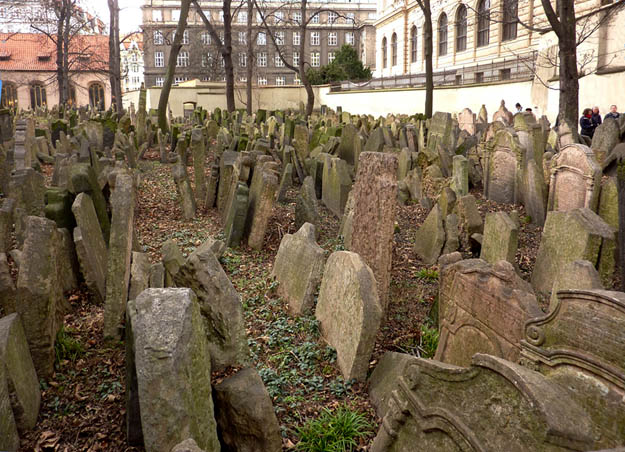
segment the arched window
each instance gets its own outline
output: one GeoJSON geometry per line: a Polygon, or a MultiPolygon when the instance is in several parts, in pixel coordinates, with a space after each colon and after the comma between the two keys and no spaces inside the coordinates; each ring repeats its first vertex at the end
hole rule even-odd
{"type": "Polygon", "coordinates": [[[47,100],[46,89],[44,85],[40,83],[33,83],[30,87],[31,109],[35,110],[34,109],[38,107],[47,107],[47,100]]]}
{"type": "Polygon", "coordinates": [[[479,0],[477,10],[478,15],[477,26],[477,46],[479,47],[489,45],[490,12],[490,0],[479,0]]]}
{"type": "Polygon", "coordinates": [[[397,64],[397,34],[393,33],[391,41],[391,66],[396,66],[397,64]]]}
{"type": "Polygon", "coordinates": [[[382,67],[385,68],[387,67],[387,40],[385,36],[382,40],[382,67]]]}
{"type": "Polygon", "coordinates": [[[503,0],[503,5],[504,9],[503,14],[503,31],[502,40],[504,41],[516,39],[517,35],[518,11],[518,0],[503,0]]]}
{"type": "Polygon", "coordinates": [[[99,83],[94,83],[89,86],[89,98],[90,106],[99,110],[105,110],[105,103],[104,90],[103,86],[99,83]]]}
{"type": "Polygon", "coordinates": [[[411,55],[411,63],[413,63],[417,61],[417,39],[418,35],[417,32],[417,28],[418,27],[414,26],[411,29],[410,35],[411,55]]]}
{"type": "Polygon", "coordinates": [[[443,12],[439,18],[438,25],[438,44],[439,56],[443,56],[447,54],[448,22],[446,14],[443,12]]]}
{"type": "Polygon", "coordinates": [[[467,40],[467,9],[465,5],[460,5],[457,11],[456,18],[456,23],[455,27],[456,33],[456,52],[466,50],[467,40]]]}
{"type": "Polygon", "coordinates": [[[6,82],[2,84],[1,101],[0,108],[16,108],[18,105],[17,88],[15,84],[10,82],[6,82]]]}

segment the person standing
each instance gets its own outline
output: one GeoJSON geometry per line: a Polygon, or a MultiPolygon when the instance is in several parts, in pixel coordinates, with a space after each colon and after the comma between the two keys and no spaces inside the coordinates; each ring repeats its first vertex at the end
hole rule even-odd
{"type": "Polygon", "coordinates": [[[610,118],[618,120],[620,116],[620,115],[617,110],[617,106],[615,105],[611,105],[610,107],[610,111],[609,113],[605,115],[604,120],[608,118],[610,118]]]}
{"type": "Polygon", "coordinates": [[[517,113],[521,113],[522,111],[522,107],[520,103],[516,103],[515,108],[516,106],[516,111],[517,113]]]}
{"type": "Polygon", "coordinates": [[[592,121],[592,111],[589,107],[583,110],[583,115],[580,119],[581,134],[592,138],[594,133],[594,129],[592,121]]]}
{"type": "Polygon", "coordinates": [[[595,106],[592,111],[592,117],[593,127],[595,128],[602,124],[602,121],[600,113],[599,108],[598,106],[595,106]]]}

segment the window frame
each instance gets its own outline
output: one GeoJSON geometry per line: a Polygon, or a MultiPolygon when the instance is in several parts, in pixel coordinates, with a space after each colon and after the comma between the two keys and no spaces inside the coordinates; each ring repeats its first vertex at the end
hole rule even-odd
{"type": "Polygon", "coordinates": [[[437,32],[438,40],[438,55],[439,57],[448,55],[448,19],[446,13],[442,12],[437,22],[438,26],[438,34],[437,32]]]}
{"type": "Polygon", "coordinates": [[[456,12],[455,37],[455,52],[464,51],[467,49],[467,36],[468,30],[467,9],[464,4],[460,4],[456,12]],[[463,17],[460,16],[463,14],[463,17]]]}

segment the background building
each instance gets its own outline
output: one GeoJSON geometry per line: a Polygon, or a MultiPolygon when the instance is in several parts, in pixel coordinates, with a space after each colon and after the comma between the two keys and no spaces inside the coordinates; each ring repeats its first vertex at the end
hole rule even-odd
{"type": "MultiPolygon", "coordinates": [[[[376,32],[373,23],[377,13],[374,0],[348,2],[309,2],[308,8],[310,12],[321,11],[309,26],[304,58],[315,68],[332,62],[335,54],[343,44],[351,44],[358,50],[367,65],[373,66],[375,59],[374,37],[376,32]]],[[[246,40],[247,11],[243,9],[235,13],[233,19],[233,63],[235,67],[235,81],[246,82],[246,68],[249,63],[254,65],[254,83],[258,85],[285,85],[298,84],[297,75],[283,65],[270,38],[262,30],[260,16],[257,11],[252,19],[254,27],[254,55],[247,55],[246,40]]],[[[179,0],[146,0],[143,8],[143,24],[145,60],[145,80],[147,86],[163,86],[171,44],[180,13],[179,0]]],[[[175,75],[175,83],[196,79],[203,81],[225,81],[221,56],[197,13],[192,8],[190,14],[181,52],[178,57],[178,68],[175,75]]],[[[299,31],[293,23],[299,20],[299,3],[276,2],[264,4],[268,20],[284,44],[280,47],[288,61],[298,64],[299,52],[299,31]]],[[[218,29],[222,21],[222,2],[202,1],[201,5],[205,13],[218,29]]]]}
{"type": "Polygon", "coordinates": [[[144,67],[143,44],[143,33],[134,33],[123,38],[120,48],[122,92],[140,89],[144,81],[144,67]]]}

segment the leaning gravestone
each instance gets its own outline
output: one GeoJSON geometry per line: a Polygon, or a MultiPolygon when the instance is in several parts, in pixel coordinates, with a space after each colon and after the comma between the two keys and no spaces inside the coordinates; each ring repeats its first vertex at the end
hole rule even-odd
{"type": "Polygon", "coordinates": [[[115,189],[111,195],[112,214],[111,229],[107,268],[106,295],[104,310],[104,336],[108,338],[121,339],[120,326],[122,322],[128,297],[132,251],[134,218],[135,194],[131,175],[121,173],[117,176],[115,189]]]}
{"type": "Polygon", "coordinates": [[[446,236],[443,221],[442,212],[438,202],[432,209],[416,233],[415,238],[414,250],[418,257],[427,265],[435,264],[440,255],[444,247],[446,236]]]}
{"type": "Polygon", "coordinates": [[[362,381],[366,378],[370,358],[383,314],[383,310],[378,297],[375,279],[373,273],[360,256],[353,252],[339,251],[330,256],[325,267],[315,315],[320,324],[321,333],[328,344],[336,349],[338,365],[344,378],[362,381]]]}
{"type": "Polygon", "coordinates": [[[505,260],[513,264],[515,263],[515,257],[518,245],[518,226],[510,217],[506,212],[493,212],[487,214],[485,219],[483,239],[480,257],[489,263],[494,264],[501,260],[505,260]]]}
{"type": "Polygon", "coordinates": [[[441,272],[441,279],[439,295],[439,317],[440,337],[435,359],[450,364],[462,366],[470,365],[471,359],[475,353],[486,353],[516,362],[520,354],[520,341],[524,336],[524,325],[527,320],[542,314],[530,285],[517,276],[513,267],[508,261],[500,261],[492,266],[480,259],[470,259],[446,266],[441,272]]]}
{"type": "Polygon", "coordinates": [[[290,314],[299,315],[306,313],[314,306],[314,295],[321,280],[324,263],[324,251],[315,241],[315,226],[306,222],[295,234],[286,234],[280,244],[272,272],[278,282],[278,294],[287,301],[290,314]]]}
{"type": "Polygon", "coordinates": [[[27,168],[14,171],[10,178],[9,191],[9,197],[15,200],[15,208],[21,208],[25,210],[28,215],[40,216],[44,214],[45,182],[43,175],[37,172],[32,168],[27,168]]]}
{"type": "Polygon", "coordinates": [[[569,263],[578,260],[588,260],[602,273],[602,279],[611,275],[614,269],[615,231],[602,220],[598,215],[586,208],[562,212],[558,211],[549,211],[543,232],[532,276],[532,284],[537,292],[546,293],[552,290],[553,283],[560,269],[569,263]]]}
{"type": "Polygon", "coordinates": [[[373,272],[377,283],[379,298],[384,311],[388,305],[393,246],[393,235],[397,194],[397,182],[396,177],[398,162],[396,155],[384,153],[366,152],[360,155],[358,172],[351,196],[353,197],[353,214],[350,250],[361,256],[373,272]]]}
{"type": "MultiPolygon", "coordinates": [[[[26,338],[19,316],[15,313],[0,319],[0,367],[4,367],[13,414],[18,431],[23,433],[34,428],[38,417],[41,398],[39,383],[31,357],[26,338]]],[[[0,439],[0,448],[2,444],[0,439]]]]}
{"type": "Polygon", "coordinates": [[[243,310],[240,298],[224,271],[211,250],[207,248],[199,248],[190,255],[173,278],[178,287],[187,287],[193,290],[197,296],[208,341],[208,349],[210,354],[213,370],[220,370],[229,366],[246,365],[249,359],[249,352],[243,316],[243,310]]]}
{"type": "Polygon", "coordinates": [[[17,451],[20,446],[20,437],[19,439],[17,428],[12,410],[10,394],[9,393],[6,375],[6,370],[4,366],[0,366],[0,450],[13,451],[17,451]]]}
{"type": "Polygon", "coordinates": [[[196,204],[195,197],[191,188],[186,169],[183,163],[179,162],[172,167],[172,172],[180,201],[183,218],[186,220],[190,220],[194,218],[196,210],[196,204]]]}
{"type": "Polygon", "coordinates": [[[128,304],[130,356],[128,361],[135,366],[129,370],[131,378],[129,383],[135,383],[134,387],[129,387],[129,392],[138,398],[138,405],[130,403],[127,415],[131,426],[140,423],[146,452],[168,451],[187,438],[192,437],[200,447],[208,451],[215,451],[220,449],[216,428],[211,391],[211,360],[199,306],[191,289],[148,289],[128,304]]]}
{"type": "Polygon", "coordinates": [[[347,164],[344,160],[330,156],[326,156],[324,161],[322,189],[322,199],[327,208],[333,212],[339,218],[342,216],[347,200],[348,195],[352,187],[352,183],[347,164]]]}
{"type": "Polygon", "coordinates": [[[58,278],[57,267],[57,244],[58,238],[56,224],[51,220],[39,217],[29,216],[26,221],[26,234],[17,284],[17,301],[16,306],[21,318],[38,378],[46,379],[52,375],[55,356],[54,346],[57,334],[62,324],[62,315],[61,308],[63,300],[62,287],[58,278]]]}

